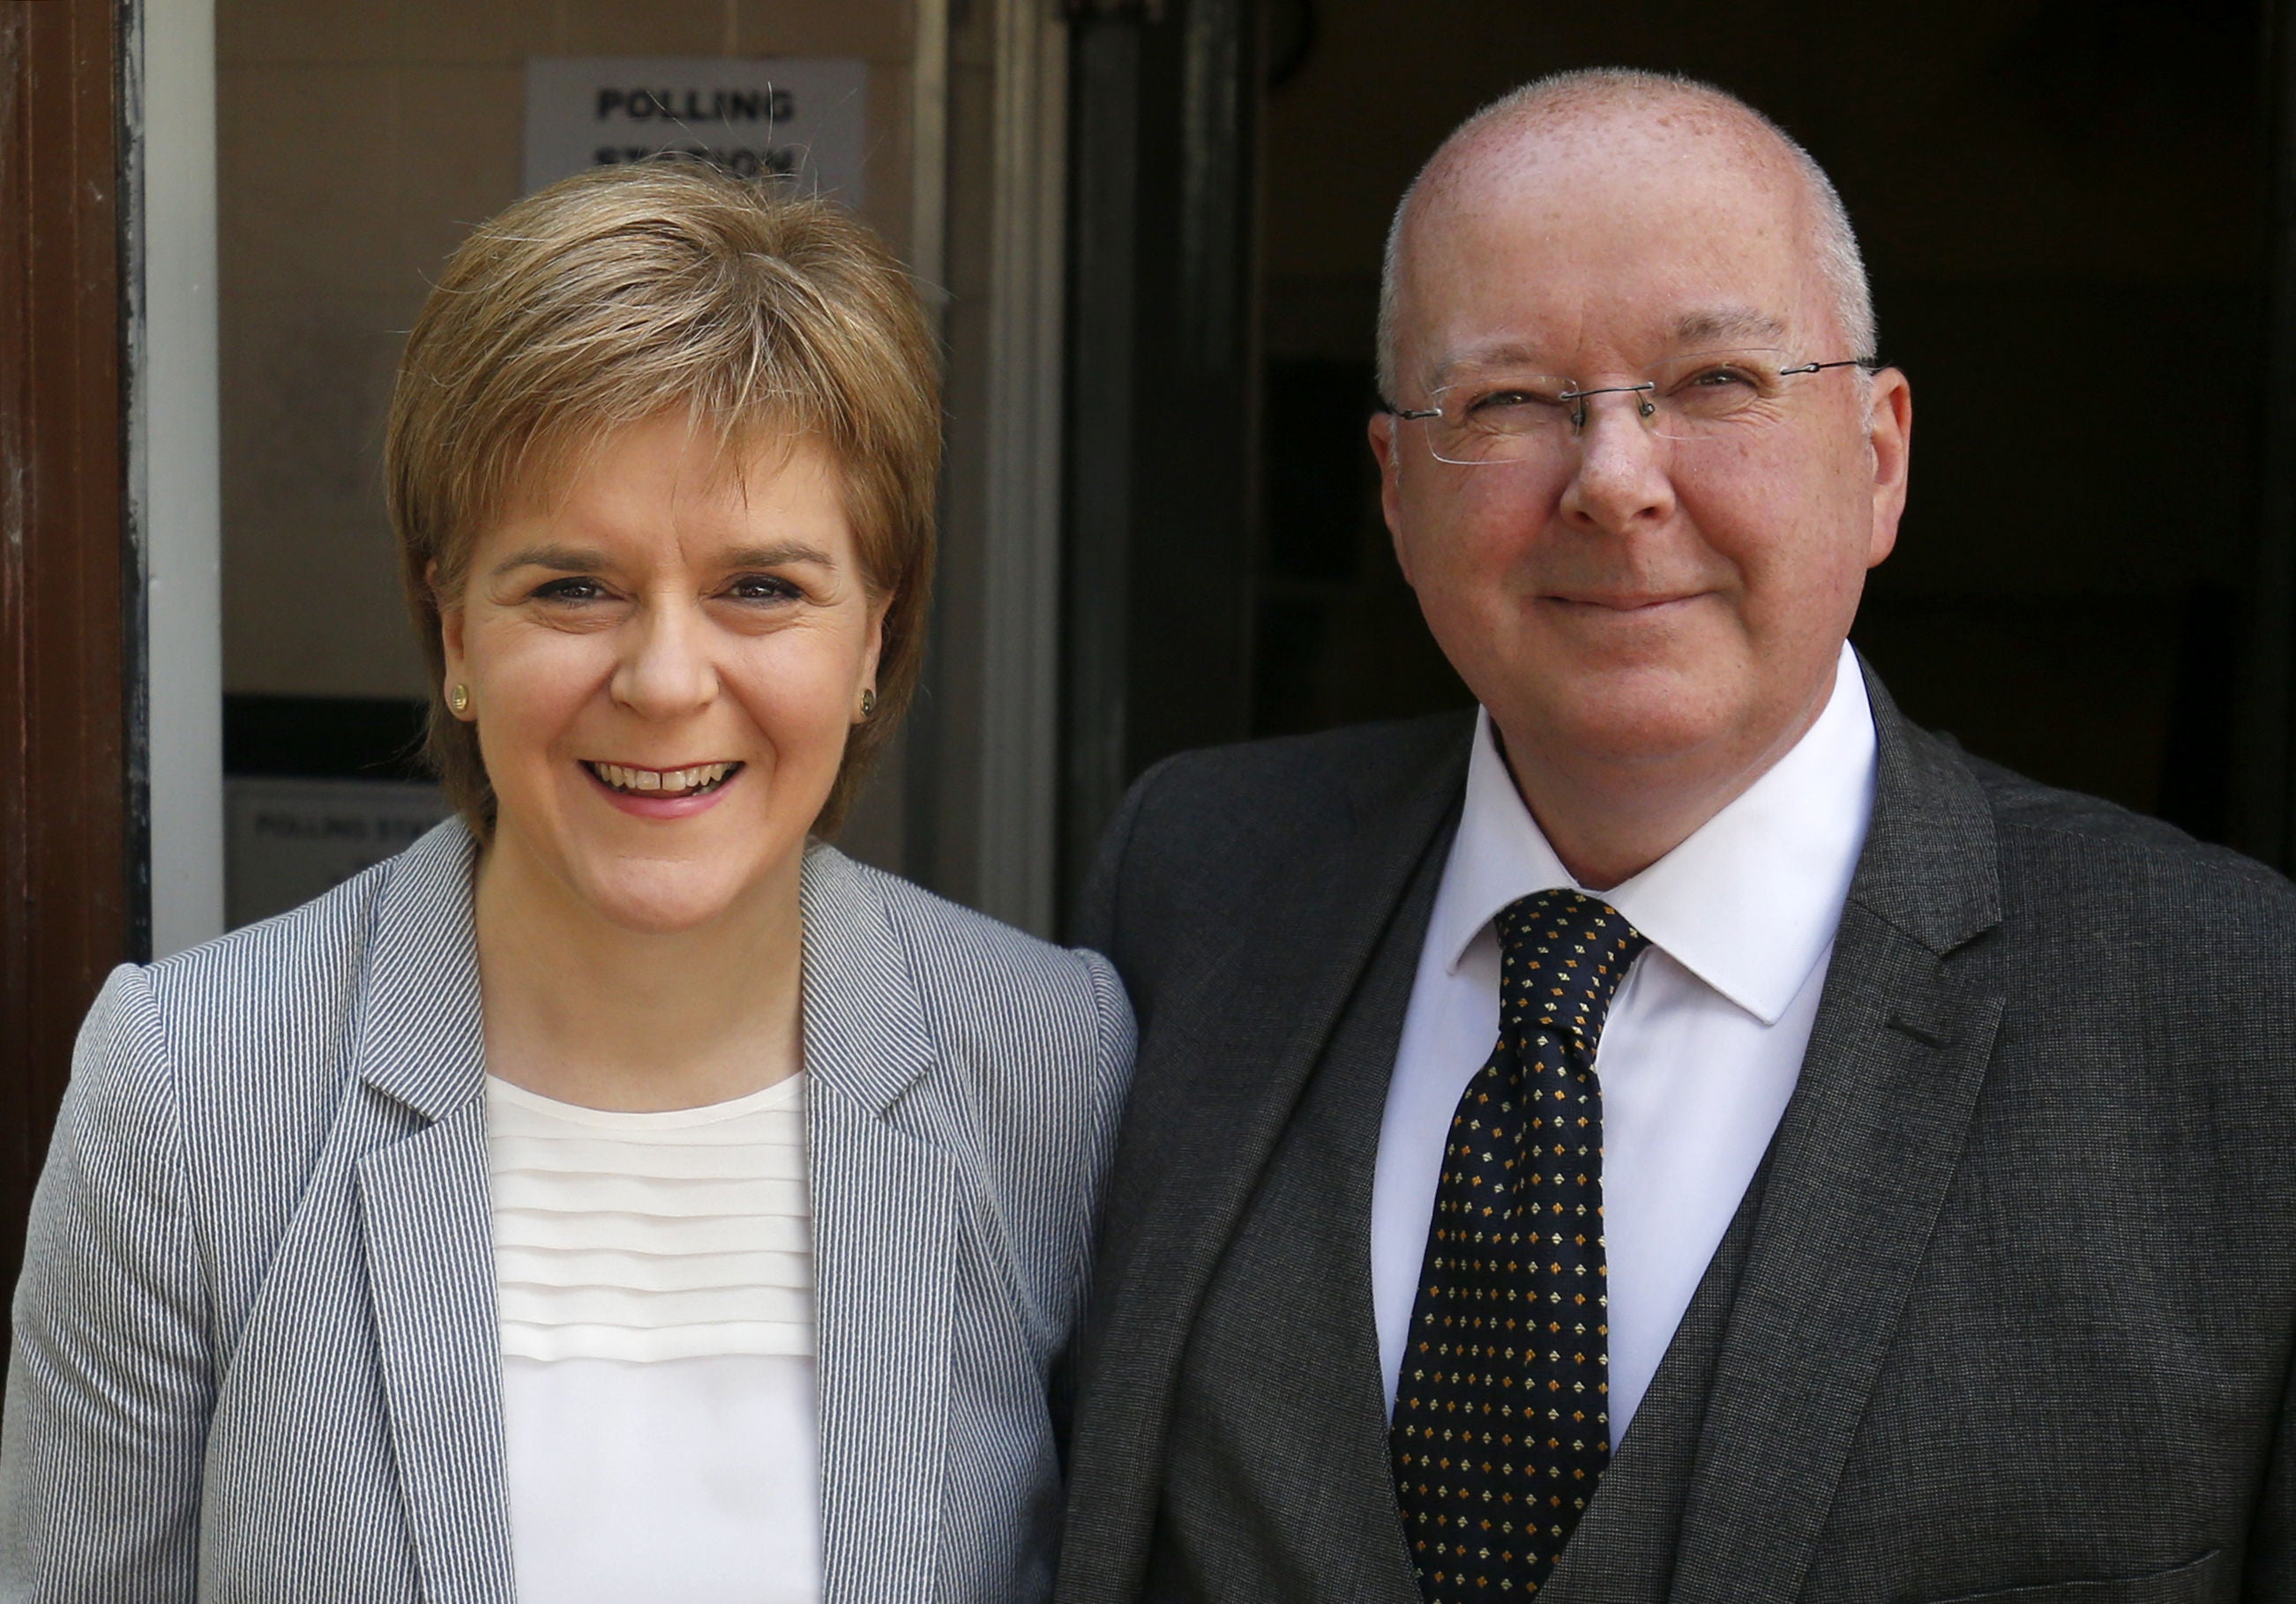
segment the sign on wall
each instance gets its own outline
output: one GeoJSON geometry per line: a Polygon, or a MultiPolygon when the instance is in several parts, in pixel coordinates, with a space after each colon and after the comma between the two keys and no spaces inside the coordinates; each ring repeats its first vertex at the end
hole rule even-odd
{"type": "Polygon", "coordinates": [[[529,192],[595,165],[634,160],[668,150],[695,153],[743,176],[783,175],[857,209],[862,202],[866,62],[845,59],[639,58],[530,58],[526,75],[524,181],[529,192]]]}
{"type": "Polygon", "coordinates": [[[432,784],[312,778],[230,776],[226,781],[226,921],[232,929],[296,907],[407,847],[450,811],[440,788],[432,784]]]}

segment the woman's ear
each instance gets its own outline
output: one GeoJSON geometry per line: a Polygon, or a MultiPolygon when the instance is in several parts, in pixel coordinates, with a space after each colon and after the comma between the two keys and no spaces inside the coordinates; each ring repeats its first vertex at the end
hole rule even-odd
{"type": "Polygon", "coordinates": [[[439,564],[434,558],[425,567],[425,582],[430,586],[439,618],[447,685],[467,682],[467,669],[463,646],[463,611],[459,596],[451,597],[440,590],[439,584],[439,564]]]}
{"type": "Polygon", "coordinates": [[[886,618],[893,597],[890,594],[871,603],[858,676],[859,688],[855,705],[854,724],[866,724],[875,715],[878,700],[875,686],[883,645],[886,618]]]}
{"type": "Polygon", "coordinates": [[[862,683],[873,687],[877,675],[884,642],[886,618],[896,595],[890,593],[872,606],[868,625],[862,668],[862,683]]]}

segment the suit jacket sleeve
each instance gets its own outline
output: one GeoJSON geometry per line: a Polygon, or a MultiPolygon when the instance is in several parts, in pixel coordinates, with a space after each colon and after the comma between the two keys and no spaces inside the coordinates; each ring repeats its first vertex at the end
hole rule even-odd
{"type": "Polygon", "coordinates": [[[1073,1418],[1077,1336],[1089,1302],[1091,1273],[1105,1199],[1107,1171],[1114,1146],[1118,1119],[1129,1083],[1135,1057],[1136,1032],[1133,1013],[1120,980],[1104,957],[1089,951],[1083,954],[1094,990],[1096,1021],[1096,1051],[1092,1090],[1094,1128],[1099,1133],[1090,1163],[1094,1179],[1089,1215],[1084,1222],[1084,1250],[1076,1256],[1078,1273],[1067,1306],[1075,1312],[1070,1335],[1050,1369],[1047,1401],[1055,1445],[1065,1470],[1073,1418]]]}
{"type": "Polygon", "coordinates": [[[145,974],[124,966],[111,975],[84,1026],[46,1166],[34,1197],[23,1270],[13,1304],[13,1340],[0,1448],[0,1600],[192,1600],[196,1591],[200,1469],[213,1400],[209,1313],[183,1188],[183,1129],[162,1023],[145,974]]]}

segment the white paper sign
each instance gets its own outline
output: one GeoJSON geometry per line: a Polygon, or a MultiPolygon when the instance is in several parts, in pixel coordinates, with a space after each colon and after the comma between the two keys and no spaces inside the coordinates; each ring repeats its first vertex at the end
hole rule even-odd
{"type": "Polygon", "coordinates": [[[668,150],[698,154],[744,176],[782,174],[857,209],[862,201],[867,62],[856,59],[637,58],[530,58],[526,71],[524,181],[529,192],[596,165],[634,160],[668,150]]]}
{"type": "Polygon", "coordinates": [[[301,904],[406,847],[451,811],[439,787],[424,783],[229,775],[226,780],[227,919],[234,928],[301,904]]]}

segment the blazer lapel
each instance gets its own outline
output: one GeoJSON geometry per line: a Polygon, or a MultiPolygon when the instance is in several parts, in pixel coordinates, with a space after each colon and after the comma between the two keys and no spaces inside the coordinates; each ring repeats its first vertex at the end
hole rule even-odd
{"type": "Polygon", "coordinates": [[[1993,821],[1985,794],[1951,748],[1907,724],[1868,674],[1880,750],[1874,814],[1833,950],[1825,988],[1800,1081],[1776,1133],[1753,1239],[1718,1363],[1669,1595],[1679,1604],[1751,1604],[1797,1598],[1850,1446],[1964,1144],[2003,1006],[1995,943],[1982,939],[2001,918],[1993,821]]]}
{"type": "MultiPolygon", "coordinates": [[[[1145,1564],[1178,1367],[1209,1282],[1308,1078],[1436,833],[1447,825],[1463,795],[1471,725],[1464,722],[1436,748],[1356,782],[1341,831],[1317,842],[1306,874],[1289,858],[1268,865],[1267,896],[1250,904],[1257,919],[1247,962],[1222,978],[1218,998],[1179,998],[1159,1005],[1218,1026],[1218,1038],[1183,1043],[1163,1105],[1184,1110],[1187,1131],[1157,1139],[1175,1157],[1107,1228],[1095,1305],[1105,1313],[1086,1356],[1073,1462],[1094,1465],[1094,1496],[1072,1502],[1065,1546],[1095,1555],[1094,1564],[1063,1570],[1062,1600],[1130,1599],[1145,1564]]],[[[1127,1125],[1142,1112],[1137,1093],[1127,1125]]]]}
{"type": "Polygon", "coordinates": [[[825,847],[808,852],[803,876],[805,1060],[811,1083],[808,1125],[813,1211],[824,1530],[824,1597],[827,1604],[897,1604],[935,1597],[947,1436],[955,1224],[961,1201],[957,1166],[901,1098],[939,1060],[902,945],[881,901],[849,861],[825,847]]]}
{"type": "Polygon", "coordinates": [[[493,1260],[485,1125],[483,1033],[471,899],[471,840],[458,822],[434,831],[403,857],[379,905],[359,1057],[364,1081],[407,1133],[368,1153],[357,1166],[363,1239],[393,1460],[425,1597],[453,1600],[511,1600],[513,1581],[503,1433],[499,1324],[493,1260]]]}

